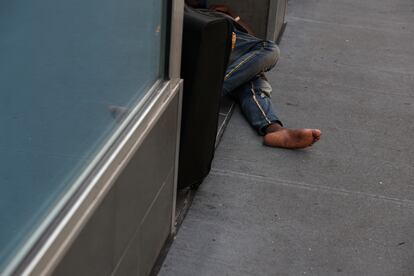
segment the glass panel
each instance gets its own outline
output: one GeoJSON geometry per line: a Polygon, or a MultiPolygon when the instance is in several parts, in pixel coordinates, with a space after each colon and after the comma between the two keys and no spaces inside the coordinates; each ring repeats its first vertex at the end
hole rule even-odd
{"type": "Polygon", "coordinates": [[[83,168],[93,159],[94,155],[119,125],[119,119],[146,94],[151,86],[162,77],[163,67],[163,0],[14,0],[0,2],[0,222],[0,272],[36,229],[70,187],[83,168]]]}

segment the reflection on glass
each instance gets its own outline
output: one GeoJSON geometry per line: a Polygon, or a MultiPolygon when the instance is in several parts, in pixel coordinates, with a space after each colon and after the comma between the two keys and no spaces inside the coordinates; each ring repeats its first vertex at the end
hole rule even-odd
{"type": "Polygon", "coordinates": [[[0,222],[0,273],[16,252],[22,246],[68,188],[84,166],[89,163],[99,148],[114,131],[119,124],[117,117],[131,108],[161,76],[162,50],[162,0],[34,0],[0,1],[0,222]]]}

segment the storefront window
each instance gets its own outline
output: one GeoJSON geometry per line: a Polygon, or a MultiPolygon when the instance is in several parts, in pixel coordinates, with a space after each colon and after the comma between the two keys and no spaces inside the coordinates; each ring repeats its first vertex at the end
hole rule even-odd
{"type": "Polygon", "coordinates": [[[164,25],[162,0],[42,0],[38,1],[18,0],[14,1],[1,1],[0,6],[0,222],[0,273],[22,248],[26,244],[36,238],[33,234],[72,186],[74,181],[91,161],[102,146],[120,126],[120,121],[144,96],[157,81],[163,78],[164,25]]]}

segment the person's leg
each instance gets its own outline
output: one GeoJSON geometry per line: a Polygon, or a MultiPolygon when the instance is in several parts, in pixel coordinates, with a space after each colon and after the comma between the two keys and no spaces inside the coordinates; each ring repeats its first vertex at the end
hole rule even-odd
{"type": "Polygon", "coordinates": [[[270,84],[268,83],[263,74],[256,76],[250,81],[242,85],[237,89],[232,91],[230,94],[236,99],[239,104],[241,109],[247,120],[256,131],[262,136],[266,134],[265,130],[270,124],[275,123],[282,124],[275,112],[270,99],[272,89],[270,84]]]}
{"type": "Polygon", "coordinates": [[[235,48],[231,55],[229,65],[226,71],[223,87],[224,94],[228,94],[243,84],[247,82],[259,74],[267,71],[273,68],[277,62],[280,52],[276,44],[270,41],[265,41],[244,33],[236,31],[237,39],[235,48]]]}
{"type": "Polygon", "coordinates": [[[226,73],[223,92],[234,97],[239,103],[243,113],[249,122],[263,138],[264,144],[268,146],[295,149],[308,147],[319,140],[321,135],[321,131],[317,129],[292,129],[284,128],[274,111],[270,98],[272,88],[265,78],[263,72],[267,71],[274,67],[279,57],[279,50],[274,43],[263,41],[247,34],[239,34],[238,40],[235,49],[232,53],[229,66],[226,73]]]}
{"type": "Polygon", "coordinates": [[[275,112],[270,98],[272,88],[264,76],[264,73],[255,77],[250,81],[242,85],[231,93],[235,97],[239,104],[244,115],[253,128],[257,131],[259,135],[263,136],[263,141],[265,145],[273,147],[289,148],[290,149],[306,148],[319,140],[321,135],[321,131],[317,129],[289,129],[284,127],[275,112]]]}

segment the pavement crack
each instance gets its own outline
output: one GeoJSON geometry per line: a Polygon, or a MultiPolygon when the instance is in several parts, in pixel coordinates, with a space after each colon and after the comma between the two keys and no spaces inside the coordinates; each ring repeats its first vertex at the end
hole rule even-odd
{"type": "Polygon", "coordinates": [[[366,192],[356,191],[346,190],[348,189],[335,188],[322,185],[317,185],[304,182],[294,181],[283,179],[276,179],[265,176],[256,175],[233,171],[227,170],[221,170],[215,168],[211,170],[211,175],[234,176],[243,178],[254,179],[261,182],[291,187],[295,187],[305,189],[317,191],[323,191],[343,195],[350,195],[388,202],[411,207],[414,207],[414,200],[402,199],[375,194],[366,192]]]}

